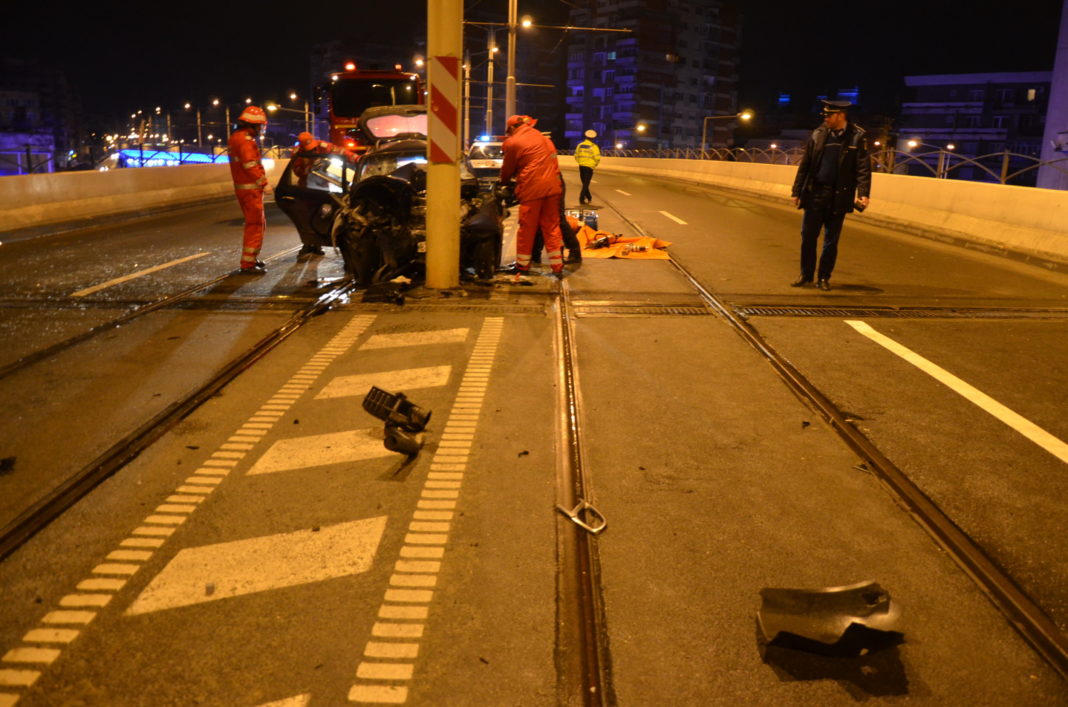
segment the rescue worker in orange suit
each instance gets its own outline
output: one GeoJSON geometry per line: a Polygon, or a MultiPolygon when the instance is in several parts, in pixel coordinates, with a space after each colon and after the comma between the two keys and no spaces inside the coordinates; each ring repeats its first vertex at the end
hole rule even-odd
{"type": "MultiPolygon", "coordinates": [[[[319,155],[334,154],[339,155],[352,162],[357,161],[357,155],[351,151],[326,141],[316,139],[310,132],[301,132],[298,136],[298,140],[292,159],[292,174],[296,177],[298,187],[307,188],[307,178],[314,163],[319,155]]],[[[320,238],[315,232],[307,232],[298,226],[298,232],[302,243],[302,247],[297,256],[297,261],[304,261],[316,256],[324,255],[320,238]]]]}
{"type": "Polygon", "coordinates": [[[244,109],[238,118],[238,129],[230,136],[228,146],[229,160],[236,196],[244,216],[243,244],[239,272],[243,274],[262,274],[266,272],[265,264],[258,259],[262,245],[266,223],[263,203],[264,193],[270,191],[257,140],[261,126],[265,126],[267,121],[265,112],[257,106],[250,105],[244,109]]]}
{"type": "Polygon", "coordinates": [[[535,129],[536,120],[526,115],[513,115],[506,120],[507,136],[503,144],[503,161],[500,174],[500,183],[506,185],[514,179],[516,184],[514,193],[519,205],[515,282],[530,283],[525,274],[529,272],[535,235],[540,226],[545,242],[552,274],[563,277],[562,236],[559,223],[560,201],[562,197],[562,183],[555,148],[551,140],[535,129]]]}

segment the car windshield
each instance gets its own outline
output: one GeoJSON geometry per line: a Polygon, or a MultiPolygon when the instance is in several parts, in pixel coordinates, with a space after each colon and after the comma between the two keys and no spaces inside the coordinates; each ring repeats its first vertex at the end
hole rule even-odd
{"type": "Polygon", "coordinates": [[[502,159],[503,155],[502,145],[498,144],[475,143],[471,148],[469,152],[470,159],[502,159]]]}
{"type": "Polygon", "coordinates": [[[359,162],[360,172],[360,180],[373,176],[392,174],[402,167],[412,163],[422,165],[427,163],[425,153],[407,153],[383,152],[381,153],[371,153],[364,156],[359,162]]]}
{"type": "Polygon", "coordinates": [[[376,139],[389,139],[399,134],[412,133],[427,135],[427,117],[425,112],[413,115],[388,114],[379,116],[366,120],[366,127],[376,139]]]}

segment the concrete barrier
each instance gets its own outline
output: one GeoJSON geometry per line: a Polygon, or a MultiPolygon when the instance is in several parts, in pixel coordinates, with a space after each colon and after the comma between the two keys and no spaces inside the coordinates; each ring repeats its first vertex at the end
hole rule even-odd
{"type": "MultiPolygon", "coordinates": [[[[924,236],[962,244],[1056,267],[1068,266],[1068,191],[877,173],[873,177],[871,206],[857,218],[924,236]]],[[[702,160],[604,157],[597,169],[605,171],[672,178],[775,199],[789,204],[796,166],[702,160]]],[[[560,164],[567,169],[577,169],[570,157],[561,157],[560,164]]]]}
{"type": "MultiPolygon", "coordinates": [[[[228,164],[210,164],[118,169],[101,172],[68,172],[0,177],[0,233],[5,234],[18,230],[76,221],[147,212],[165,207],[179,206],[214,199],[233,198],[233,188],[228,164]]],[[[276,160],[267,174],[273,185],[289,160],[276,160]]]]}

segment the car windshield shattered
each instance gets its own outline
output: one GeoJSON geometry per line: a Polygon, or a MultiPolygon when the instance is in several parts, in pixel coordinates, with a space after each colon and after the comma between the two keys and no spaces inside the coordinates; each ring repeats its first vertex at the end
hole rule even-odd
{"type": "Polygon", "coordinates": [[[359,180],[378,175],[391,175],[399,169],[410,164],[424,165],[427,161],[425,154],[416,153],[379,152],[381,153],[369,153],[359,162],[359,180]]]}

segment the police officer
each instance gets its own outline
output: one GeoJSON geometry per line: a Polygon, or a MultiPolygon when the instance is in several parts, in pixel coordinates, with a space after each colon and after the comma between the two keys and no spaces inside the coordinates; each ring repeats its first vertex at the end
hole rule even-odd
{"type": "Polygon", "coordinates": [[[575,148],[574,157],[579,166],[579,170],[582,187],[579,197],[580,204],[588,204],[593,200],[589,189],[589,185],[593,175],[593,171],[598,165],[601,157],[599,147],[592,140],[597,137],[597,132],[591,129],[584,132],[585,139],[575,148]]]}
{"type": "Polygon", "coordinates": [[[256,140],[261,126],[265,126],[267,121],[265,112],[258,106],[250,105],[245,108],[238,118],[238,128],[230,137],[228,143],[229,162],[236,195],[244,217],[243,245],[239,273],[244,274],[262,274],[266,272],[265,264],[258,259],[264,237],[265,219],[263,200],[265,191],[269,191],[268,181],[261,160],[261,154],[256,140]]]}
{"type": "Polygon", "coordinates": [[[824,100],[822,112],[824,122],[808,138],[792,189],[794,205],[804,210],[801,235],[800,276],[790,286],[801,287],[812,283],[815,275],[818,288],[825,291],[830,289],[829,281],[836,262],[838,243],[845,216],[856,209],[862,210],[868,206],[871,183],[871,170],[864,129],[849,120],[847,111],[851,106],[850,102],[824,100]],[[817,267],[816,249],[821,229],[824,240],[817,267]]]}

